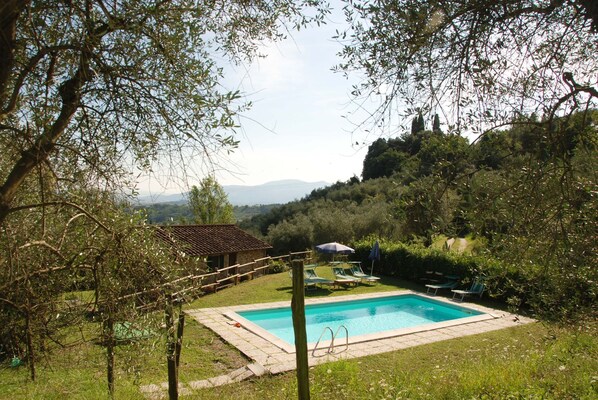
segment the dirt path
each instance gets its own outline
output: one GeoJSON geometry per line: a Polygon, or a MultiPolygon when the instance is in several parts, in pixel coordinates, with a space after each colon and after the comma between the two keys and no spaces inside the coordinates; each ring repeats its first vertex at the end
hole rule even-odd
{"type": "Polygon", "coordinates": [[[462,253],[466,250],[468,243],[468,241],[464,238],[451,238],[446,241],[445,245],[445,249],[447,248],[452,251],[456,251],[457,252],[462,253]]]}

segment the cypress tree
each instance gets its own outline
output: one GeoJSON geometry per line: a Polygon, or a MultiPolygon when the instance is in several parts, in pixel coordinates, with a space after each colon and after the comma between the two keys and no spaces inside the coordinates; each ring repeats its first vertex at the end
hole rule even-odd
{"type": "Polygon", "coordinates": [[[434,115],[433,126],[433,132],[438,133],[442,133],[442,131],[440,127],[440,122],[438,113],[434,115]]]}
{"type": "Polygon", "coordinates": [[[424,119],[421,113],[421,111],[413,120],[412,122],[411,133],[414,134],[425,130],[425,124],[424,119]]]}

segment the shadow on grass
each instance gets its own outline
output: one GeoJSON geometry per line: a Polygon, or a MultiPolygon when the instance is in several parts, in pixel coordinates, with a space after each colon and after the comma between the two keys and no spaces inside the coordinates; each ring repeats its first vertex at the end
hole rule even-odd
{"type": "MultiPolygon", "coordinates": [[[[317,287],[314,289],[304,290],[305,297],[314,297],[327,296],[333,293],[344,289],[337,289],[333,290],[326,288],[317,287]]],[[[280,292],[285,292],[292,295],[292,286],[286,286],[277,288],[275,289],[280,292]]]]}

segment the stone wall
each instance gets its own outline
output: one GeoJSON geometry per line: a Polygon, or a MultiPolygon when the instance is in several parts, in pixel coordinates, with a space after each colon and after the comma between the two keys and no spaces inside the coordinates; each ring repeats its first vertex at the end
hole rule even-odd
{"type": "Polygon", "coordinates": [[[262,258],[267,256],[267,255],[265,250],[254,250],[250,251],[237,253],[237,264],[243,264],[253,262],[254,260],[262,258]]]}

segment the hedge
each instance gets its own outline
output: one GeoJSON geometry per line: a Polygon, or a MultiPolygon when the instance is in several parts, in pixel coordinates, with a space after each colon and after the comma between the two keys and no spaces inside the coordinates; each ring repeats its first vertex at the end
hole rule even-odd
{"type": "MultiPolygon", "coordinates": [[[[477,276],[485,276],[489,296],[498,301],[509,305],[518,310],[531,309],[542,317],[554,319],[569,319],[581,312],[595,313],[595,305],[598,300],[598,292],[596,284],[596,268],[586,268],[575,271],[563,271],[556,267],[551,268],[534,265],[507,265],[489,256],[476,256],[411,245],[381,241],[380,246],[381,259],[374,262],[374,273],[418,282],[429,271],[441,272],[445,275],[458,275],[465,287],[477,276]]],[[[355,258],[370,267],[371,262],[368,258],[373,242],[364,240],[353,244],[355,249],[355,258]]]]}

